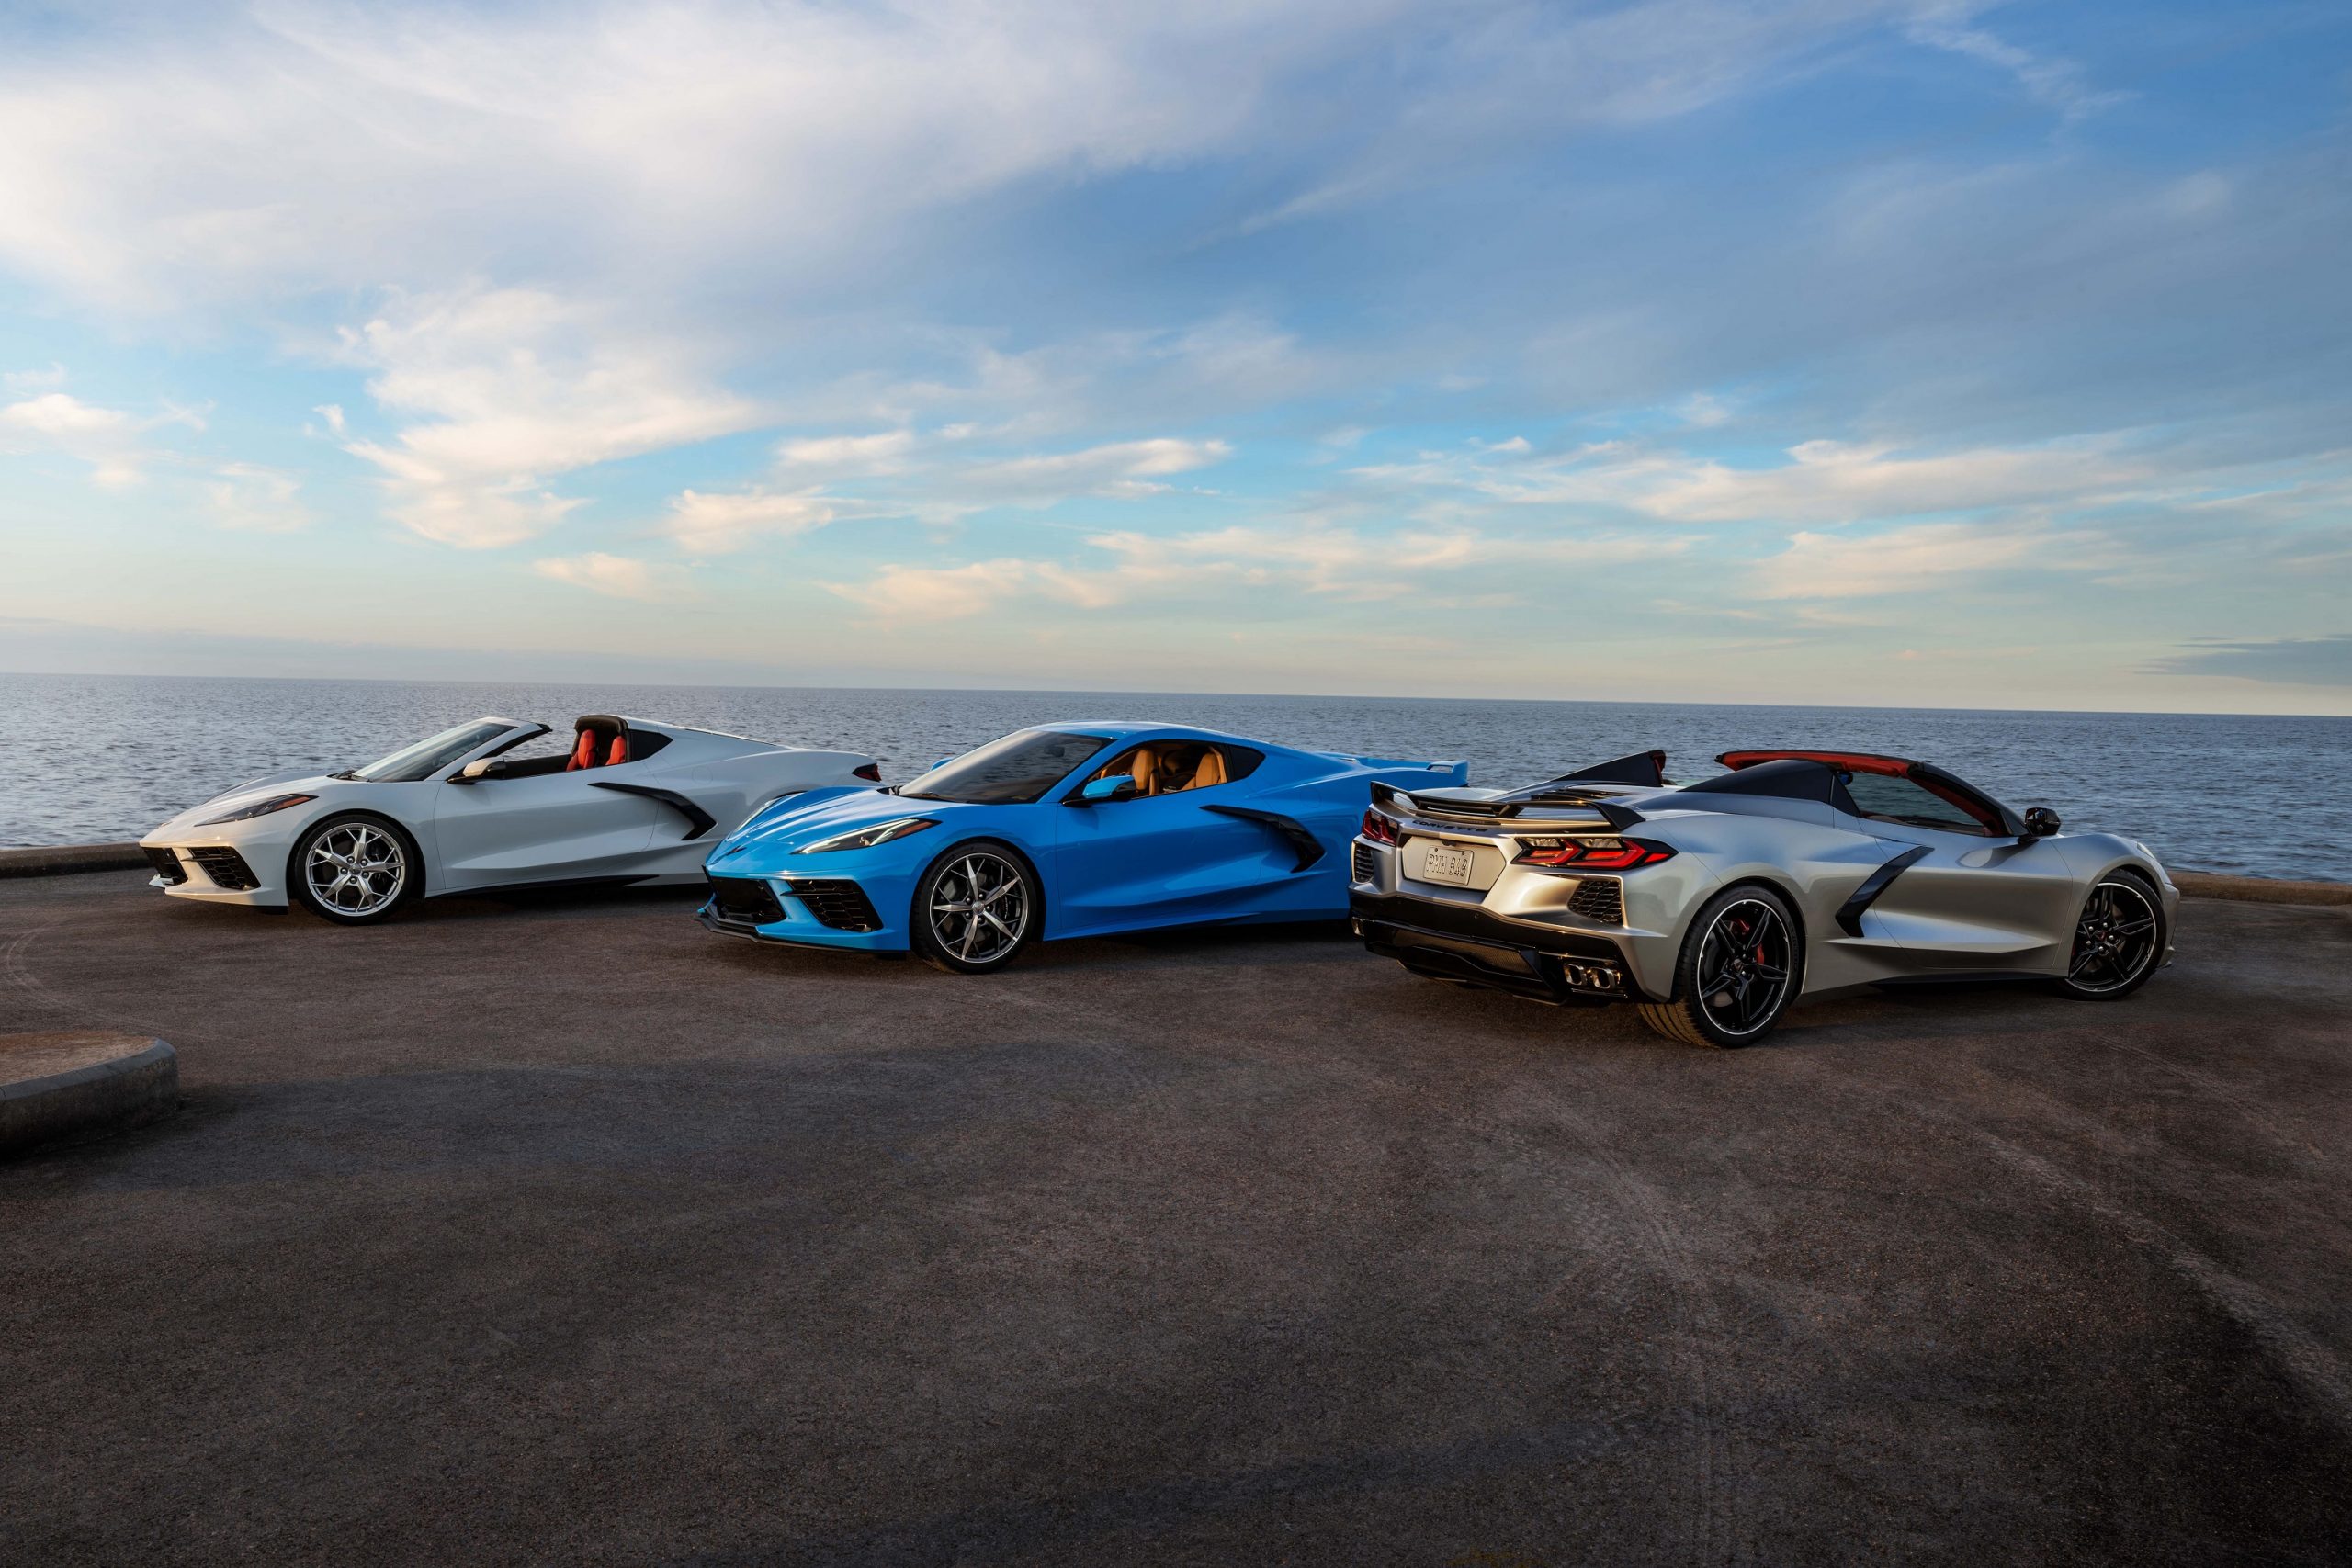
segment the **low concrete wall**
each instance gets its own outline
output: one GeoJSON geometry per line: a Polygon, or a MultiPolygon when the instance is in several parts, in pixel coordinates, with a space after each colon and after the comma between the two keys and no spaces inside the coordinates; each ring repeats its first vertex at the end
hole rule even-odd
{"type": "Polygon", "coordinates": [[[2298,881],[2181,872],[2172,872],[2173,880],[2187,897],[2271,903],[2304,905],[2352,905],[2352,885],[2324,882],[2298,881]]]}
{"type": "Polygon", "coordinates": [[[0,1156],[55,1142],[136,1126],[171,1113],[178,1105],[176,1054],[168,1043],[146,1037],[78,1032],[0,1036],[0,1156]]]}
{"type": "MultiPolygon", "coordinates": [[[[2263,878],[2175,871],[2172,877],[2186,896],[2242,901],[2312,905],[2352,905],[2352,884],[2263,878]]],[[[0,850],[0,878],[134,869],[148,864],[136,842],[117,843],[0,850]]]]}
{"type": "Polygon", "coordinates": [[[0,878],[141,868],[148,863],[136,842],[84,845],[0,849],[0,878]]]}

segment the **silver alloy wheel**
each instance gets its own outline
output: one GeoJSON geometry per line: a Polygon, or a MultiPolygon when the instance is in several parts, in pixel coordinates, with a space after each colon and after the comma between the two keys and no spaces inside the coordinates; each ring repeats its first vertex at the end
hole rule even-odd
{"type": "Polygon", "coordinates": [[[941,951],[964,964],[987,964],[1008,955],[1023,940],[1031,914],[1025,876],[1015,863],[991,852],[981,850],[960,854],[940,872],[932,884],[929,919],[932,934],[941,951]]]}
{"type": "Polygon", "coordinates": [[[1790,985],[1792,967],[1788,928],[1779,912],[1758,899],[1743,899],[1725,907],[1715,918],[1702,942],[1695,968],[1698,998],[1711,1023],[1729,1036],[1755,1033],[1770,1024],[1790,985]]]}
{"type": "Polygon", "coordinates": [[[2075,931],[2066,980],[2076,991],[2089,996],[2122,989],[2142,976],[2156,955],[2160,922],[2153,900],[2136,880],[2118,876],[2094,886],[2075,931]]]}
{"type": "Polygon", "coordinates": [[[332,827],[313,840],[305,858],[303,873],[308,889],[320,906],[334,915],[356,918],[377,915],[392,907],[405,888],[408,868],[404,848],[397,837],[380,827],[363,822],[345,822],[332,827]]]}

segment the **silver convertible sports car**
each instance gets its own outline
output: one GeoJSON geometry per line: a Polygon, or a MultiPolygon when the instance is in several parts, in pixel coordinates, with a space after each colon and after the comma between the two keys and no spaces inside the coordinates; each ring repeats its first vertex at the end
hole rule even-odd
{"type": "Polygon", "coordinates": [[[709,849],[759,808],[786,795],[825,786],[865,787],[879,780],[876,760],[857,753],[801,748],[637,718],[589,714],[560,741],[548,725],[489,716],[458,725],[364,766],[325,775],[286,774],[248,781],[171,819],[141,840],[161,888],[177,897],[274,908],[295,902],[338,924],[372,923],[414,897],[563,883],[699,883],[709,849]]]}
{"type": "Polygon", "coordinates": [[[1871,986],[1974,979],[2038,979],[2082,999],[2126,997],[2167,962],[2178,890],[2144,844],[2104,833],[2061,834],[2058,816],[2041,807],[2019,814],[1936,765],[1885,756],[1826,751],[1747,750],[1720,756],[1726,773],[1677,787],[1665,781],[1663,751],[1643,752],[1517,791],[1404,791],[1377,785],[1351,853],[1351,919],[1368,947],[1424,976],[1562,1004],[1634,1003],[1658,1032],[1692,1044],[1743,1046],[1765,1037],[1795,998],[1871,986]]]}

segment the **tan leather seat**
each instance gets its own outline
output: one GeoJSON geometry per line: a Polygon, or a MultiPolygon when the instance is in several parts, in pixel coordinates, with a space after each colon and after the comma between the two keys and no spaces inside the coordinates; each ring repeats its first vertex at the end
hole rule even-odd
{"type": "Polygon", "coordinates": [[[1204,747],[1201,759],[1186,788],[1198,789],[1224,784],[1227,780],[1222,752],[1215,747],[1204,747]]]}
{"type": "Polygon", "coordinates": [[[1155,748],[1147,746],[1138,749],[1134,755],[1131,771],[1138,796],[1151,796],[1159,793],[1159,754],[1155,748]]]}

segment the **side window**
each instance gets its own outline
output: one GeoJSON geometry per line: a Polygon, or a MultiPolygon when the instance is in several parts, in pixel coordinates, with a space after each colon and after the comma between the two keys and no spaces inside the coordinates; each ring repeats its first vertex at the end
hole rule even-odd
{"type": "Polygon", "coordinates": [[[1846,788],[1862,816],[1944,830],[1984,836],[1988,830],[1984,823],[1959,806],[1945,799],[1911,780],[1889,775],[1856,773],[1846,778],[1846,788]]]}
{"type": "Polygon", "coordinates": [[[1138,797],[1170,795],[1222,784],[1247,775],[1261,763],[1263,755],[1249,748],[1218,746],[1191,741],[1146,742],[1119,753],[1090,777],[1102,778],[1127,774],[1136,780],[1138,797]]]}
{"type": "Polygon", "coordinates": [[[1263,753],[1250,748],[1236,746],[1220,746],[1215,749],[1221,753],[1224,761],[1226,782],[1238,782],[1250,775],[1263,761],[1263,753]]]}

